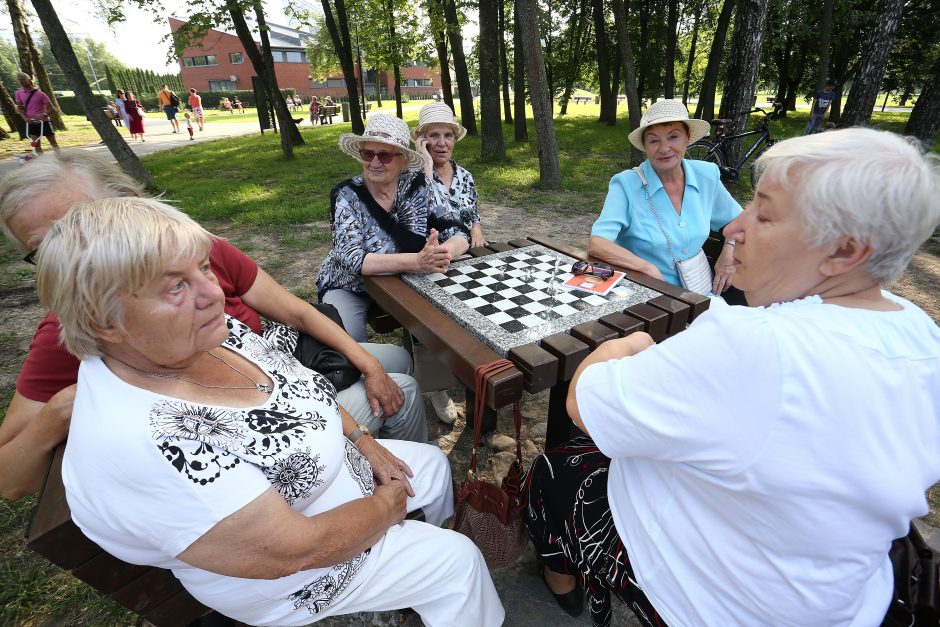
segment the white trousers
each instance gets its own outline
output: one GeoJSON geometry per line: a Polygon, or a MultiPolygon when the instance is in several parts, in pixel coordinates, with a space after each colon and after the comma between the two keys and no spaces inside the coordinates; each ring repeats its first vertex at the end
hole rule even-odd
{"type": "Polygon", "coordinates": [[[480,551],[467,537],[438,526],[453,514],[453,500],[451,476],[446,456],[436,447],[409,442],[382,440],[381,444],[394,454],[408,463],[415,475],[411,482],[416,496],[408,499],[407,510],[423,508],[428,523],[406,520],[390,528],[381,542],[374,546],[361,572],[357,575],[355,589],[316,616],[318,620],[327,616],[376,611],[388,611],[411,607],[418,613],[424,624],[430,627],[498,627],[504,620],[504,610],[480,551]]]}

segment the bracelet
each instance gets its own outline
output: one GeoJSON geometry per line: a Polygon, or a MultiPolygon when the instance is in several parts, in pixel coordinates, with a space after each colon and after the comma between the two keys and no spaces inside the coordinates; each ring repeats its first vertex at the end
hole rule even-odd
{"type": "Polygon", "coordinates": [[[724,245],[729,245],[733,247],[735,247],[736,243],[736,241],[732,239],[727,239],[724,241],[724,245]]]}

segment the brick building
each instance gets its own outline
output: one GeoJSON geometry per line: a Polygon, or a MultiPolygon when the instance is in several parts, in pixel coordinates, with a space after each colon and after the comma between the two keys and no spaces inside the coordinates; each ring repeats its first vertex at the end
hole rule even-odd
{"type": "MultiPolygon", "coordinates": [[[[251,90],[254,69],[239,38],[234,34],[218,30],[209,30],[200,43],[187,47],[179,60],[182,79],[185,89],[194,88],[201,91],[251,90]]],[[[279,87],[292,88],[307,99],[314,95],[321,96],[344,97],[348,94],[342,75],[332,76],[323,82],[311,81],[306,55],[306,42],[311,37],[310,33],[268,22],[270,43],[275,64],[275,71],[279,87]]],[[[441,87],[440,72],[414,60],[401,68],[402,92],[418,97],[436,94],[441,87]]],[[[383,93],[383,98],[394,95],[393,74],[367,70],[365,76],[365,92],[370,99],[374,96],[376,79],[383,93]]],[[[169,18],[170,29],[174,32],[186,22],[173,18],[169,18]]],[[[358,80],[360,70],[357,64],[355,69],[358,80]]]]}

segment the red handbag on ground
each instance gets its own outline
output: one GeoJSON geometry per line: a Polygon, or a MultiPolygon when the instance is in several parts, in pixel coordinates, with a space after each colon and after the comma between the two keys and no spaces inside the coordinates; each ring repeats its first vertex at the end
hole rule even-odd
{"type": "Polygon", "coordinates": [[[484,410],[486,384],[491,377],[513,366],[508,360],[499,360],[479,367],[475,374],[475,396],[473,445],[469,470],[464,481],[454,485],[456,508],[453,529],[467,536],[477,545],[490,569],[499,569],[513,564],[524,552],[528,543],[528,535],[522,520],[524,505],[519,499],[522,471],[522,461],[520,437],[521,417],[519,402],[515,402],[513,407],[516,444],[516,458],[500,487],[479,478],[477,474],[477,451],[480,441],[484,410]]]}

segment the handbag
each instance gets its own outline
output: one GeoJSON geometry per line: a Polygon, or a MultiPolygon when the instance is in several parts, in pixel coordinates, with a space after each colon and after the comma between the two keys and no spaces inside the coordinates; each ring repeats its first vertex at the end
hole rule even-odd
{"type": "Polygon", "coordinates": [[[906,627],[937,626],[940,622],[940,567],[932,552],[912,522],[908,535],[893,541],[889,554],[894,572],[894,595],[881,627],[906,627]]]}
{"type": "MultiPolygon", "coordinates": [[[[293,352],[294,357],[303,365],[321,374],[332,383],[337,392],[346,389],[359,380],[362,373],[346,356],[305,333],[299,333],[296,345],[293,352]]],[[[311,305],[345,330],[342,320],[335,306],[323,303],[311,303],[311,305]]]]}
{"type": "Polygon", "coordinates": [[[528,544],[528,536],[522,517],[524,506],[520,498],[522,470],[522,460],[520,439],[521,413],[518,401],[514,403],[513,410],[516,441],[516,458],[500,487],[477,477],[477,452],[481,435],[485,402],[486,383],[493,376],[513,366],[511,362],[503,359],[478,367],[475,374],[476,403],[474,410],[474,432],[470,466],[464,481],[454,486],[456,506],[453,529],[467,536],[477,545],[490,569],[504,568],[514,563],[524,552],[528,544]]]}
{"type": "Polygon", "coordinates": [[[696,254],[686,260],[678,260],[675,255],[668,236],[659,217],[649,192],[646,178],[640,167],[635,167],[634,170],[639,176],[651,210],[666,241],[670,256],[673,260],[683,287],[688,290],[705,295],[711,292],[713,284],[713,278],[712,271],[704,251],[701,247],[696,254]]]}

